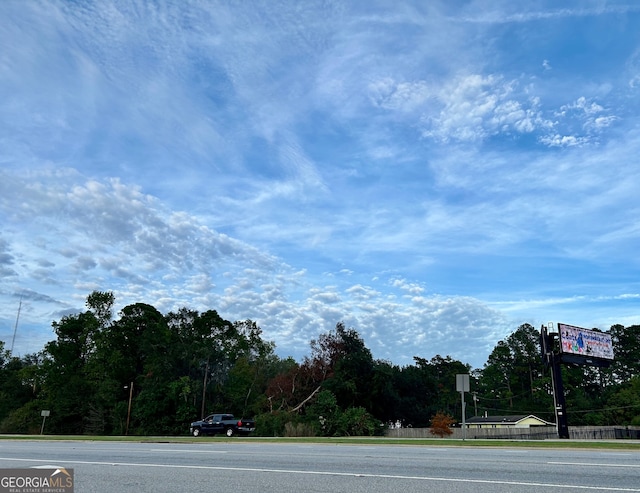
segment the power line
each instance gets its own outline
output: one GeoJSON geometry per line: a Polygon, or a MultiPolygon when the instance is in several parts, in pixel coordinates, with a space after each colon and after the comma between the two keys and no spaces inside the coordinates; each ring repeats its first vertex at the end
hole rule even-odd
{"type": "Polygon", "coordinates": [[[632,405],[624,406],[598,409],[587,410],[583,410],[569,411],[572,413],[580,413],[601,412],[606,412],[618,410],[637,408],[640,408],[640,404],[636,404],[632,405]]]}

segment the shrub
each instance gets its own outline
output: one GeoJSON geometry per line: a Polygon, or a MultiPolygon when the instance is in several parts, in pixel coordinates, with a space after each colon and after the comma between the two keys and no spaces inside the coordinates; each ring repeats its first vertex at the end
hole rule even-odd
{"type": "Polygon", "coordinates": [[[381,423],[370,415],[363,406],[362,407],[349,408],[342,413],[338,419],[338,427],[336,433],[337,436],[373,436],[380,433],[381,428],[381,423]]]}
{"type": "Polygon", "coordinates": [[[276,412],[272,413],[267,413],[256,416],[255,420],[256,422],[256,427],[255,436],[265,436],[276,437],[285,436],[285,428],[286,424],[292,422],[292,418],[296,418],[289,413],[285,412],[276,412]]]}
{"type": "Polygon", "coordinates": [[[453,417],[441,411],[434,416],[433,415],[431,422],[430,433],[441,438],[451,435],[453,432],[450,427],[456,422],[453,417]]]}
{"type": "Polygon", "coordinates": [[[297,423],[287,422],[285,425],[285,429],[284,436],[289,437],[306,437],[315,436],[315,431],[313,425],[309,423],[297,423]]]}

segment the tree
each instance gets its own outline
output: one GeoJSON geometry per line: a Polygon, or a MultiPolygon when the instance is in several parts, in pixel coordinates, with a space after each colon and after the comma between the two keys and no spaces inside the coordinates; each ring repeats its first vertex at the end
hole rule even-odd
{"type": "Polygon", "coordinates": [[[640,425],[640,376],[635,376],[620,387],[618,391],[614,393],[608,401],[609,409],[606,411],[610,422],[617,425],[640,425]]]}
{"type": "Polygon", "coordinates": [[[447,414],[442,412],[438,412],[432,417],[431,422],[430,433],[441,438],[448,436],[452,434],[451,426],[456,422],[454,418],[447,414]]]}
{"type": "Polygon", "coordinates": [[[313,399],[316,394],[321,390],[323,380],[317,380],[318,376],[324,374],[313,367],[308,359],[300,365],[289,359],[285,371],[272,378],[267,385],[266,394],[269,412],[276,412],[280,411],[289,412],[297,412],[313,399]]]}
{"type": "MultiPolygon", "coordinates": [[[[530,324],[523,324],[494,347],[483,369],[472,373],[469,365],[438,354],[430,359],[415,356],[413,365],[399,367],[385,361],[375,361],[358,332],[340,323],[310,342],[311,354],[301,362],[276,357],[274,342],[264,341],[260,327],[251,320],[229,322],[212,309],[202,313],[185,308],[165,315],[146,303],[130,304],[113,317],[114,293],[95,291],[86,298],[87,311],[65,316],[52,324],[56,337],[40,353],[19,358],[11,357],[0,341],[0,432],[38,432],[38,410],[51,409],[46,429],[54,433],[120,434],[125,432],[131,395],[130,434],[164,433],[183,434],[186,423],[216,408],[259,419],[261,433],[280,436],[287,425],[298,434],[377,434],[379,421],[400,421],[416,427],[433,426],[433,418],[460,415],[460,400],[455,388],[456,374],[469,373],[477,380],[481,406],[493,413],[530,413],[554,415],[549,372],[545,370],[539,352],[539,333],[530,324]]],[[[638,378],[640,374],[640,326],[613,325],[610,330],[616,358],[610,369],[566,364],[562,368],[570,425],[640,424],[638,378]]]]}
{"type": "Polygon", "coordinates": [[[29,428],[16,427],[15,421],[10,416],[23,406],[36,398],[40,387],[40,379],[37,373],[39,363],[42,355],[37,354],[27,355],[21,358],[12,357],[9,351],[4,349],[4,342],[0,340],[0,433],[22,433],[27,432],[29,428]]]}
{"type": "Polygon", "coordinates": [[[115,301],[115,295],[111,292],[106,292],[94,291],[87,297],[86,304],[87,308],[94,314],[101,328],[106,328],[111,321],[113,314],[112,312],[115,301]]]}
{"type": "Polygon", "coordinates": [[[610,370],[615,382],[619,383],[628,381],[635,376],[640,375],[640,325],[634,325],[627,327],[618,324],[612,326],[609,331],[614,348],[614,362],[610,370]]]}
{"type": "MultiPolygon", "coordinates": [[[[404,418],[399,411],[400,397],[398,382],[401,372],[400,368],[386,361],[374,361],[369,392],[370,394],[370,404],[368,408],[373,416],[385,423],[394,420],[394,421],[399,417],[404,418]]],[[[420,392],[420,387],[414,388],[414,393],[420,392]]]]}
{"type": "Polygon", "coordinates": [[[370,408],[372,404],[371,397],[371,386],[373,374],[374,363],[371,353],[355,329],[346,329],[343,323],[337,323],[335,331],[325,334],[325,341],[331,341],[329,346],[334,350],[330,357],[332,371],[324,387],[329,390],[335,395],[339,405],[343,410],[352,407],[359,407],[370,408]]]}
{"type": "Polygon", "coordinates": [[[420,358],[414,358],[417,364],[422,365],[430,376],[431,381],[435,382],[436,394],[429,397],[431,411],[440,410],[461,415],[459,394],[456,391],[456,374],[469,374],[471,369],[469,365],[453,359],[449,356],[444,357],[437,355],[427,362],[420,358]]]}
{"type": "Polygon", "coordinates": [[[94,418],[94,426],[104,423],[115,433],[134,433],[167,432],[165,419],[174,415],[174,403],[165,398],[172,375],[170,333],[163,315],[153,306],[143,303],[136,303],[124,307],[119,314],[120,318],[112,322],[107,329],[100,331],[93,374],[95,379],[99,381],[103,390],[101,399],[94,401],[96,408],[93,412],[94,418]],[[130,395],[132,397],[131,412],[129,417],[127,402],[130,395]],[[130,420],[130,425],[127,431],[123,425],[130,420]],[[108,411],[115,407],[113,416],[108,411]]]}
{"type": "Polygon", "coordinates": [[[98,335],[99,324],[92,312],[85,312],[63,317],[60,322],[53,322],[53,327],[58,339],[50,342],[45,347],[45,358],[42,366],[44,377],[42,399],[44,408],[52,411],[49,423],[50,429],[60,433],[77,434],[85,432],[86,421],[96,390],[88,377],[89,362],[96,350],[95,342],[98,335]]]}
{"type": "Polygon", "coordinates": [[[316,398],[307,410],[307,420],[314,426],[317,435],[324,436],[334,436],[337,432],[340,425],[339,421],[341,416],[341,411],[334,394],[329,391],[325,390],[318,393],[316,398]]]}
{"type": "Polygon", "coordinates": [[[490,412],[498,414],[511,413],[546,413],[552,411],[552,402],[549,397],[549,391],[551,386],[550,375],[546,374],[540,353],[539,340],[540,334],[534,327],[528,324],[523,324],[504,340],[499,341],[491,353],[484,367],[479,373],[479,387],[480,401],[490,412]]]}
{"type": "Polygon", "coordinates": [[[243,416],[254,415],[259,409],[259,405],[264,403],[263,393],[270,378],[274,376],[279,360],[274,353],[275,343],[262,340],[262,331],[256,323],[250,320],[234,322],[234,326],[243,343],[236,354],[235,359],[230,370],[225,390],[225,395],[229,403],[228,408],[243,416]]]}
{"type": "Polygon", "coordinates": [[[428,426],[429,418],[437,409],[437,405],[439,384],[434,378],[432,369],[426,359],[413,357],[417,364],[404,367],[394,376],[393,385],[398,397],[391,414],[380,418],[386,422],[399,420],[403,423],[417,427],[428,426]]]}
{"type": "Polygon", "coordinates": [[[279,375],[270,382],[267,389],[267,396],[271,410],[301,411],[324,388],[334,394],[341,408],[346,408],[362,402],[368,398],[373,362],[370,352],[354,329],[346,329],[343,323],[337,323],[335,330],[321,334],[318,338],[311,341],[311,356],[305,357],[302,364],[289,368],[286,374],[279,375]]]}

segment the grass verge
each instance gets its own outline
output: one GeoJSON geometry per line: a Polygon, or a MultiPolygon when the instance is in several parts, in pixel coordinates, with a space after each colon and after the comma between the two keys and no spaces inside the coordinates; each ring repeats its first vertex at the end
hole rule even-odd
{"type": "Polygon", "coordinates": [[[203,437],[196,438],[188,436],[98,436],[76,435],[0,435],[0,440],[47,440],[125,442],[150,443],[199,443],[222,442],[278,443],[291,444],[307,443],[331,445],[380,445],[445,447],[542,448],[587,449],[606,449],[634,451],[640,451],[640,441],[618,440],[614,441],[552,440],[487,440],[467,439],[469,440],[427,438],[423,439],[372,437],[297,437],[293,438],[281,437],[237,437],[229,438],[225,436],[203,437]]]}

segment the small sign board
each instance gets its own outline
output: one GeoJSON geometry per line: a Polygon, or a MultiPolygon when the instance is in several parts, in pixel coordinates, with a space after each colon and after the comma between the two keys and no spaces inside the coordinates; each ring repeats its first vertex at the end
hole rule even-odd
{"type": "Polygon", "coordinates": [[[467,374],[456,374],[456,390],[460,392],[469,392],[470,390],[470,384],[469,375],[467,374]]]}
{"type": "Polygon", "coordinates": [[[50,410],[42,410],[41,413],[41,417],[46,417],[50,416],[50,410]]]}

